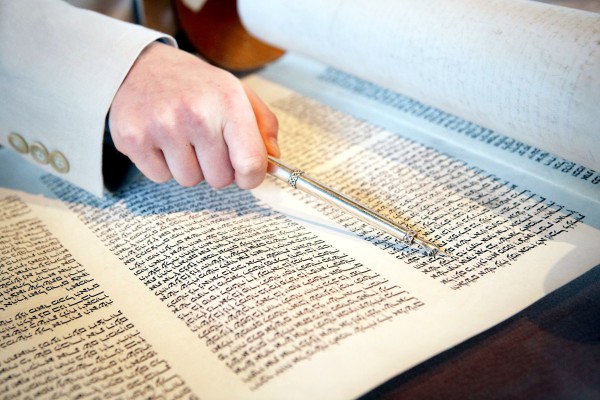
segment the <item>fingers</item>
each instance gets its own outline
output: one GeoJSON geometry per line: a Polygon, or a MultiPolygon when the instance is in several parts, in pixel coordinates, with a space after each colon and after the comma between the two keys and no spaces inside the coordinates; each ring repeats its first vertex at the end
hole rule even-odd
{"type": "Polygon", "coordinates": [[[243,84],[244,89],[252,107],[260,133],[269,154],[275,157],[280,157],[280,149],[277,141],[278,133],[278,121],[275,115],[264,103],[247,85],[243,84]]]}
{"type": "Polygon", "coordinates": [[[239,93],[227,99],[228,104],[227,106],[237,110],[237,113],[224,121],[223,132],[223,136],[228,148],[229,156],[233,168],[235,172],[235,182],[240,188],[247,189],[253,188],[259,185],[264,179],[267,167],[267,152],[266,147],[261,135],[255,114],[250,101],[241,85],[238,86],[239,93]]]}
{"type": "Polygon", "coordinates": [[[145,176],[156,182],[164,182],[172,177],[181,185],[192,186],[204,180],[216,189],[235,182],[240,188],[249,189],[257,186],[264,180],[267,164],[267,152],[278,157],[277,134],[277,121],[274,115],[255,93],[230,74],[207,64],[195,57],[167,46],[154,44],[145,50],[135,63],[113,100],[109,120],[112,136],[117,149],[129,157],[145,176]]]}
{"type": "Polygon", "coordinates": [[[160,149],[152,149],[148,151],[136,153],[129,157],[139,170],[147,177],[153,181],[159,183],[165,182],[173,178],[170,168],[169,168],[162,152],[160,149]]]}
{"type": "Polygon", "coordinates": [[[180,185],[188,187],[194,186],[201,182],[204,178],[194,147],[190,143],[178,146],[169,146],[169,148],[163,151],[167,166],[172,175],[180,185]]]}
{"type": "MultiPolygon", "coordinates": [[[[216,124],[204,127],[202,122],[198,121],[192,125],[192,129],[190,133],[190,140],[195,146],[196,156],[203,168],[204,177],[209,185],[215,188],[222,188],[234,182],[235,178],[234,170],[230,160],[228,148],[223,137],[221,121],[216,124]]],[[[202,109],[194,115],[199,115],[202,109]]],[[[214,116],[212,110],[208,112],[214,116]]]]}

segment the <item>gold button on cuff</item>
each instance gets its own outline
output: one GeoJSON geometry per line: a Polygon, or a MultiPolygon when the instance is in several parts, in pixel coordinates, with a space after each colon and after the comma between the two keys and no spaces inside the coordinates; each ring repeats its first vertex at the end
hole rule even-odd
{"type": "Polygon", "coordinates": [[[8,136],[8,141],[12,148],[19,153],[23,154],[27,154],[29,151],[29,147],[27,143],[24,138],[20,135],[16,133],[10,133],[8,136]]]}
{"type": "Polygon", "coordinates": [[[33,142],[30,146],[30,152],[35,161],[36,161],[41,164],[47,164],[49,161],[49,157],[48,152],[44,145],[38,142],[33,142]]]}
{"type": "Polygon", "coordinates": [[[69,165],[68,161],[64,155],[61,152],[57,151],[52,151],[49,156],[51,166],[58,172],[61,173],[67,173],[69,170],[69,165]]]}

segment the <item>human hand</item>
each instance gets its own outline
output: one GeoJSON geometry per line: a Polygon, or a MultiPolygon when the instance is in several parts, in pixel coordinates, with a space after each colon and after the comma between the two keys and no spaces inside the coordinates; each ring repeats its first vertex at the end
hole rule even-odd
{"type": "Polygon", "coordinates": [[[114,144],[119,151],[129,157],[142,173],[153,181],[164,182],[174,177],[177,182],[184,186],[193,186],[204,180],[213,187],[220,188],[235,182],[240,188],[247,189],[256,187],[263,181],[267,168],[267,152],[275,157],[279,156],[277,141],[277,119],[257,95],[231,74],[213,66],[188,53],[158,42],[150,45],[141,53],[113,99],[109,116],[109,125],[114,144]]]}

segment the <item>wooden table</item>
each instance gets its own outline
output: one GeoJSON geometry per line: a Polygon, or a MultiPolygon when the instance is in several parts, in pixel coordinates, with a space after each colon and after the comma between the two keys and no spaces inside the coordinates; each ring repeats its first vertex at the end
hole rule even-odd
{"type": "Polygon", "coordinates": [[[600,264],[581,277],[547,296],[515,316],[485,332],[433,358],[398,376],[363,396],[362,400],[425,399],[600,399],[600,264]]]}

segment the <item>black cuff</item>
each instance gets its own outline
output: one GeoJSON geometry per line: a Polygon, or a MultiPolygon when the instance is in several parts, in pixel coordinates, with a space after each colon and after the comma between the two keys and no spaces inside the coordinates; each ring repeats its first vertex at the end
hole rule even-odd
{"type": "Polygon", "coordinates": [[[119,152],[114,145],[110,132],[108,122],[108,116],[107,114],[104,133],[102,159],[102,169],[104,181],[104,185],[108,191],[113,192],[119,189],[125,181],[131,169],[132,164],[128,157],[119,152]]]}

